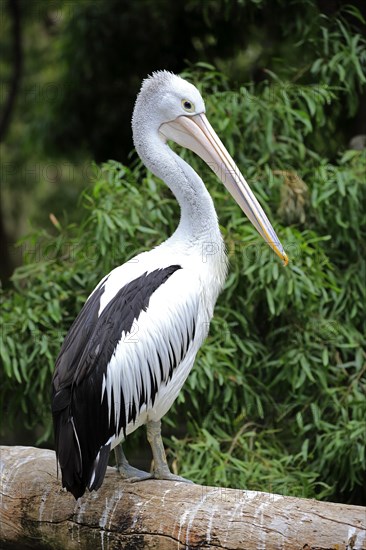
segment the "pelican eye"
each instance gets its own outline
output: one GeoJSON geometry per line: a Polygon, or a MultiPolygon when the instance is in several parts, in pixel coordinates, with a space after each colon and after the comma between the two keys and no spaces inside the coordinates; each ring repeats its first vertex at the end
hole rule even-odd
{"type": "Polygon", "coordinates": [[[190,101],[186,99],[183,99],[182,102],[182,106],[185,111],[190,112],[194,112],[195,108],[194,104],[190,101]]]}

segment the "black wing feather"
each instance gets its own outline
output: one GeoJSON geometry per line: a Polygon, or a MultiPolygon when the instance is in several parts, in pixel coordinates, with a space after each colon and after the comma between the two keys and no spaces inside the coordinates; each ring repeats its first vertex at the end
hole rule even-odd
{"type": "MultiPolygon", "coordinates": [[[[98,317],[100,303],[108,277],[100,284],[85,304],[68,332],[57,359],[52,386],[52,408],[55,437],[55,446],[62,473],[62,484],[77,498],[83,495],[87,486],[89,490],[98,489],[103,481],[108,461],[110,447],[109,438],[125,429],[128,422],[136,419],[137,412],[135,403],[130,403],[127,417],[122,387],[119,402],[114,404],[113,398],[109,412],[106,391],[101,402],[101,388],[108,364],[123,332],[130,332],[134,321],[138,319],[141,312],[147,310],[151,295],[177,270],[182,268],[178,265],[173,265],[166,268],[143,274],[120,289],[98,317]],[[114,409],[117,405],[121,411],[118,427],[114,425],[114,409]]],[[[157,391],[155,380],[152,386],[157,391]]]]}

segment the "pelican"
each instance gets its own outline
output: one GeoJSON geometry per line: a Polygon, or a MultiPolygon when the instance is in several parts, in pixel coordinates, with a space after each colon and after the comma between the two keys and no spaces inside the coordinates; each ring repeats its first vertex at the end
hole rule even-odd
{"type": "Polygon", "coordinates": [[[169,471],[161,435],[161,420],[176,399],[193,365],[196,355],[206,336],[217,298],[224,284],[227,271],[227,261],[214,204],[202,180],[189,164],[167,145],[170,140],[200,156],[216,174],[263,238],[286,265],[288,260],[280,241],[265,214],[236,165],[205,116],[205,104],[197,88],[180,77],[166,71],[159,71],[144,80],[135,104],[132,120],[133,138],[136,151],[148,169],[167,184],[177,199],[181,212],[179,224],[173,235],[150,251],[144,252],[113,270],[103,278],[91,294],[72,325],[64,341],[57,359],[52,382],[52,407],[56,454],[62,474],[62,485],[78,499],[87,490],[98,490],[103,482],[111,449],[115,449],[117,470],[123,479],[135,481],[150,478],[189,481],[169,471]],[[121,445],[127,436],[143,424],[147,424],[147,438],[151,446],[153,458],[153,473],[146,473],[128,464],[121,445]]]}

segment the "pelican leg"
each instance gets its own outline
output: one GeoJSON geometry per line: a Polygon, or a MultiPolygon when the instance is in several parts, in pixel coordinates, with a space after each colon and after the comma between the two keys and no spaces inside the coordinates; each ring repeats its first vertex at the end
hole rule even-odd
{"type": "Polygon", "coordinates": [[[156,479],[161,479],[192,483],[192,481],[180,476],[171,473],[168,466],[164,447],[161,435],[161,421],[154,422],[150,420],[147,424],[147,438],[151,446],[154,462],[154,466],[153,477],[156,479]]]}
{"type": "Polygon", "coordinates": [[[120,444],[114,448],[116,463],[116,468],[120,475],[125,481],[134,482],[145,480],[151,478],[152,474],[136,468],[130,465],[127,460],[123,451],[122,444],[120,444]]]}

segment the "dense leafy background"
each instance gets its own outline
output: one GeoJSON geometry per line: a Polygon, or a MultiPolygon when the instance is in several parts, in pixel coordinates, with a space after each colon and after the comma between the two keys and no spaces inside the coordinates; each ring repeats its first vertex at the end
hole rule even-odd
{"type": "MultiPolygon", "coordinates": [[[[215,201],[230,260],[230,276],[219,300],[209,336],[198,356],[193,372],[167,418],[169,457],[175,469],[198,482],[358,503],[364,502],[366,393],[365,334],[365,150],[350,149],[343,120],[350,120],[358,112],[365,87],[366,50],[364,36],[353,25],[364,21],[354,6],[330,16],[320,13],[315,3],[302,3],[306,8],[303,20],[295,17],[282,36],[292,36],[293,48],[286,57],[276,41],[278,54],[257,79],[248,72],[248,57],[242,62],[239,54],[226,61],[226,71],[200,61],[182,74],[200,87],[207,104],[208,117],[260,199],[291,258],[286,270],[268,249],[208,168],[189,152],[179,151],[203,177],[215,201]]],[[[22,239],[18,246],[24,262],[13,274],[11,286],[2,292],[2,323],[0,390],[3,429],[25,423],[34,440],[50,445],[49,387],[53,365],[64,335],[89,293],[107,271],[139,252],[152,247],[173,232],[178,216],[177,204],[164,184],[150,175],[134,156],[123,165],[113,160],[92,167],[84,149],[72,174],[65,164],[59,180],[72,185],[70,196],[76,195],[87,169],[87,178],[93,182],[80,196],[71,217],[64,215],[55,198],[49,224],[36,212],[33,219],[43,228],[22,239]]],[[[256,2],[245,9],[254,22],[268,9],[268,2],[256,2]]],[[[131,437],[130,450],[144,454],[143,434],[131,437]]],[[[13,132],[4,150],[11,157],[13,132]]],[[[225,70],[224,60],[216,58],[216,65],[225,70]]],[[[260,55],[268,60],[268,43],[260,55]]],[[[230,3],[215,3],[227,9],[230,17],[230,3]]],[[[35,187],[40,195],[44,180],[35,187]]],[[[87,9],[89,2],[82,3],[80,9],[87,9]]],[[[47,124],[39,130],[47,135],[47,124]]]]}

